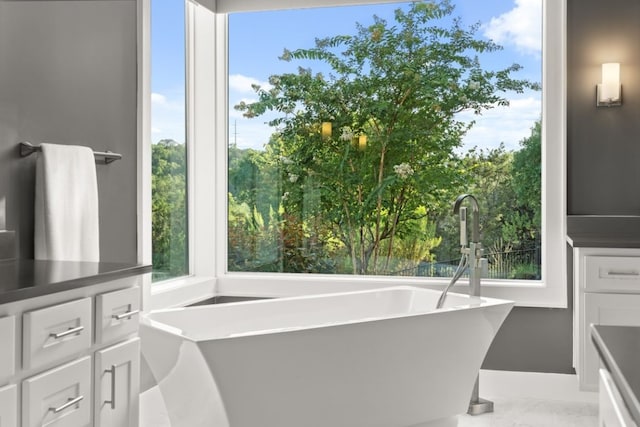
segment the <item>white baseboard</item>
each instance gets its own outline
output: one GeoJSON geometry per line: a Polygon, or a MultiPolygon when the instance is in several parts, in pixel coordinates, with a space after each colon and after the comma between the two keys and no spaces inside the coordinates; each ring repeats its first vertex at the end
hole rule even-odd
{"type": "Polygon", "coordinates": [[[479,390],[480,397],[491,399],[496,397],[525,398],[577,402],[598,403],[598,393],[580,391],[578,387],[578,380],[576,375],[547,373],[517,372],[513,371],[480,370],[479,390]]]}

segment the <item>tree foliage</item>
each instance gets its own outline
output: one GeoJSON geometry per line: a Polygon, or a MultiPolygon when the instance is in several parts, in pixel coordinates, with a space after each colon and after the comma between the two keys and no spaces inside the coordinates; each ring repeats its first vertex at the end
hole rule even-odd
{"type": "Polygon", "coordinates": [[[156,277],[173,277],[183,275],[188,272],[187,234],[187,214],[186,205],[187,199],[186,176],[186,146],[171,140],[162,140],[152,146],[152,260],[156,277]]]}
{"type": "Polygon", "coordinates": [[[542,163],[541,156],[541,122],[537,121],[531,130],[531,135],[520,142],[521,149],[514,154],[513,177],[513,188],[515,196],[510,215],[505,218],[504,233],[507,238],[526,247],[531,247],[540,243],[541,205],[541,167],[542,163]]]}
{"type": "MultiPolygon", "coordinates": [[[[355,35],[340,35],[316,40],[314,48],[283,51],[283,61],[316,60],[331,67],[327,76],[302,67],[297,72],[270,76],[270,88],[254,87],[259,100],[235,106],[248,118],[275,111],[276,117],[268,123],[277,130],[269,143],[264,161],[280,174],[281,194],[279,205],[287,222],[302,228],[298,236],[310,235],[304,227],[314,228],[323,223],[323,235],[317,236],[319,247],[324,247],[331,238],[338,240],[348,255],[351,272],[355,274],[373,274],[387,271],[398,242],[410,234],[418,222],[436,219],[461,188],[464,166],[455,152],[471,124],[460,121],[457,114],[468,110],[476,113],[508,103],[505,93],[537,88],[536,84],[512,77],[521,67],[516,64],[500,70],[489,70],[482,66],[479,55],[501,49],[499,45],[477,36],[478,25],[464,28],[459,19],[451,17],[454,8],[448,1],[413,3],[408,10],[396,9],[394,23],[375,16],[371,25],[357,24],[355,35]],[[322,123],[331,123],[332,133],[323,132],[322,123]]],[[[419,250],[427,257],[437,244],[436,238],[431,248],[419,250]]],[[[431,238],[435,238],[435,228],[431,226],[431,238]]]]}

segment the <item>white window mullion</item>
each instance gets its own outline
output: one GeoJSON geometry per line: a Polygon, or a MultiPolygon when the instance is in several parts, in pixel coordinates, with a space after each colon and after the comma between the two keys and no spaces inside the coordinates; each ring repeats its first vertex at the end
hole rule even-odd
{"type": "MultiPolygon", "coordinates": [[[[137,259],[139,264],[152,264],[152,239],[151,235],[152,223],[152,204],[151,189],[152,185],[151,154],[151,104],[150,57],[151,46],[150,41],[150,0],[137,0],[138,24],[138,46],[137,50],[138,66],[138,96],[137,121],[138,125],[137,136],[138,140],[137,149],[137,183],[138,187],[137,208],[138,213],[137,226],[137,259]]],[[[151,291],[151,274],[143,275],[142,291],[143,289],[142,308],[150,301],[151,291]]]]}
{"type": "Polygon", "coordinates": [[[189,2],[189,8],[193,14],[192,27],[190,34],[192,38],[188,43],[190,78],[188,97],[191,109],[189,125],[191,139],[189,159],[190,173],[190,239],[193,243],[190,257],[193,261],[192,275],[202,277],[214,277],[216,272],[213,257],[215,249],[215,183],[214,168],[216,157],[216,135],[215,110],[217,95],[215,81],[216,53],[213,47],[216,42],[216,15],[194,3],[189,2]]]}
{"type": "Polygon", "coordinates": [[[215,254],[215,260],[217,277],[223,277],[227,272],[228,248],[227,220],[228,216],[228,156],[227,151],[228,139],[228,16],[224,14],[216,14],[216,37],[215,50],[216,54],[215,79],[216,88],[215,121],[216,130],[215,139],[216,156],[215,163],[215,199],[216,203],[215,210],[216,239],[215,254]]]}

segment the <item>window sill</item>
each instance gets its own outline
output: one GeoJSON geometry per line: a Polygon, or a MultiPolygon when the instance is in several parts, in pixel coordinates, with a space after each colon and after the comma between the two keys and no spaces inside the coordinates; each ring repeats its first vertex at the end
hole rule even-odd
{"type": "MultiPolygon", "coordinates": [[[[256,273],[228,273],[217,278],[217,295],[251,296],[256,297],[283,297],[372,289],[401,285],[416,286],[429,289],[440,290],[449,283],[449,279],[425,279],[402,277],[385,277],[379,276],[357,277],[341,275],[332,276],[308,274],[256,273]]],[[[543,281],[516,281],[482,280],[482,296],[516,301],[516,306],[531,307],[560,308],[567,308],[566,286],[547,286],[543,281]]],[[[468,280],[462,279],[452,288],[452,292],[467,293],[468,280]]]]}
{"type": "Polygon", "coordinates": [[[145,283],[143,287],[145,294],[145,304],[144,311],[148,311],[168,308],[183,307],[193,303],[198,302],[216,295],[216,279],[212,277],[189,276],[153,283],[145,283]]]}

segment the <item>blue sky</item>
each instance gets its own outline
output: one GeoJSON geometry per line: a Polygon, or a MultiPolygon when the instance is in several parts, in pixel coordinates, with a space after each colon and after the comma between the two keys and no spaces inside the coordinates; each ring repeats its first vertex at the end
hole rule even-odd
{"type": "Polygon", "coordinates": [[[152,107],[152,139],[154,143],[162,139],[172,139],[179,142],[185,142],[185,19],[184,0],[151,0],[151,75],[152,107]]]}
{"type": "MultiPolygon", "coordinates": [[[[232,107],[242,100],[249,102],[256,97],[250,86],[253,82],[264,86],[270,75],[297,70],[298,63],[277,60],[284,48],[293,49],[313,47],[315,38],[355,32],[355,23],[370,24],[375,14],[392,22],[394,9],[407,5],[395,4],[234,14],[230,15],[229,42],[229,89],[230,141],[243,148],[262,148],[273,130],[263,123],[269,119],[265,116],[247,120],[232,107]]],[[[184,15],[181,0],[153,0],[152,5],[152,111],[153,141],[169,138],[184,141],[184,68],[177,59],[184,57],[184,15]]],[[[516,62],[524,66],[524,72],[517,76],[540,82],[540,26],[541,0],[452,0],[456,7],[454,15],[462,17],[464,24],[482,23],[478,35],[493,39],[504,47],[503,51],[482,59],[484,66],[498,68],[516,62]]],[[[529,130],[540,115],[540,93],[527,93],[520,95],[510,95],[512,107],[491,110],[480,117],[462,113],[459,119],[466,120],[475,119],[477,123],[465,140],[465,146],[495,147],[502,141],[509,148],[517,149],[519,140],[529,135],[529,130]]],[[[325,71],[320,62],[310,62],[302,65],[311,67],[314,72],[325,71]]]]}

